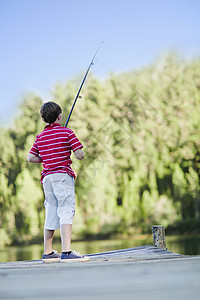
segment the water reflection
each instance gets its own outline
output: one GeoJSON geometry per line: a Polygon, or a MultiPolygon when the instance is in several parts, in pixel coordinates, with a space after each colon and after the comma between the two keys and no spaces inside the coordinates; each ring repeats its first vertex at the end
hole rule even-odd
{"type": "Polygon", "coordinates": [[[188,236],[185,235],[181,236],[172,236],[166,237],[167,247],[168,247],[170,251],[178,253],[185,255],[200,255],[200,235],[190,235],[188,236]]]}
{"type": "Polygon", "coordinates": [[[3,249],[0,250],[0,262],[18,261],[27,260],[34,260],[41,259],[41,256],[43,252],[43,247],[40,245],[33,245],[29,246],[24,246],[10,247],[3,249]]]}
{"type": "MultiPolygon", "coordinates": [[[[151,245],[153,244],[151,235],[147,236],[142,236],[135,238],[133,237],[129,239],[96,241],[72,242],[72,249],[76,250],[83,254],[97,253],[128,248],[146,245],[151,245]]],[[[18,261],[25,260],[37,260],[41,258],[43,251],[43,245],[32,245],[30,246],[26,246],[10,247],[0,250],[0,262],[18,261]]],[[[166,236],[166,242],[168,249],[173,252],[188,255],[196,255],[200,254],[200,235],[191,236],[166,236]]],[[[60,243],[54,243],[54,249],[61,253],[61,248],[60,243]]]]}

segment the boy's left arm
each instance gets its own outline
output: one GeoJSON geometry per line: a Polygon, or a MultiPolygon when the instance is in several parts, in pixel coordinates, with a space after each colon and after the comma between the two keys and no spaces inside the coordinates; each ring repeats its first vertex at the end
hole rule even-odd
{"type": "Polygon", "coordinates": [[[43,161],[38,150],[37,141],[37,137],[36,140],[33,145],[28,155],[27,160],[28,162],[35,163],[42,163],[43,161]]]}
{"type": "Polygon", "coordinates": [[[28,162],[35,163],[42,163],[43,161],[42,162],[42,157],[41,156],[37,156],[30,153],[29,152],[27,159],[28,162]]]}

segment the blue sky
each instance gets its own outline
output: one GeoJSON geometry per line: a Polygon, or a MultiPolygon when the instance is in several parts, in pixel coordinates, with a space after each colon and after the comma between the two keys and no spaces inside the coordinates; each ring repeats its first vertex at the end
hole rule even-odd
{"type": "Polygon", "coordinates": [[[121,72],[140,68],[153,62],[166,51],[175,50],[183,57],[187,58],[194,57],[200,57],[200,0],[125,0],[121,1],[115,0],[11,0],[0,0],[0,43],[1,47],[0,64],[0,125],[8,124],[15,115],[17,105],[27,92],[35,92],[44,99],[50,100],[50,92],[57,81],[65,82],[80,74],[84,74],[99,43],[105,38],[105,42],[100,50],[92,70],[93,74],[101,78],[107,77],[112,72],[121,72]]]}

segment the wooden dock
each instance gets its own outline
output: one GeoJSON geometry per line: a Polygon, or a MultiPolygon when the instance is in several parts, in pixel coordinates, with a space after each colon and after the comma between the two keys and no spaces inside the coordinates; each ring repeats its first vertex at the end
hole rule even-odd
{"type": "Polygon", "coordinates": [[[41,260],[0,263],[0,299],[29,299],[33,300],[56,299],[70,299],[74,300],[79,299],[83,300],[94,299],[114,300],[123,299],[156,299],[160,298],[164,299],[179,299],[184,300],[189,298],[194,299],[198,299],[200,292],[200,256],[186,256],[178,254],[149,245],[138,247],[106,252],[89,254],[90,261],[86,262],[80,262],[54,263],[44,264],[41,260]]]}

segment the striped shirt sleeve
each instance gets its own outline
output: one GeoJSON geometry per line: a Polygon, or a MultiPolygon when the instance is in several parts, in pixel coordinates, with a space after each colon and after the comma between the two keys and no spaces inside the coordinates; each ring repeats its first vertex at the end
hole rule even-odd
{"type": "Polygon", "coordinates": [[[29,153],[30,153],[36,156],[39,156],[38,145],[37,147],[37,142],[35,141],[29,153]]]}
{"type": "Polygon", "coordinates": [[[79,149],[83,148],[83,146],[76,136],[72,130],[71,131],[71,132],[68,137],[69,142],[70,146],[73,151],[74,152],[78,150],[79,149]]]}

